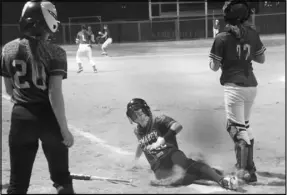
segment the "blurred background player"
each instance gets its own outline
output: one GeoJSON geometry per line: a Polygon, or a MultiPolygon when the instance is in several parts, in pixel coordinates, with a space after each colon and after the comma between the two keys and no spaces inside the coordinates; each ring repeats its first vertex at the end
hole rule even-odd
{"type": "Polygon", "coordinates": [[[62,92],[62,80],[67,78],[67,60],[66,53],[61,47],[49,43],[48,38],[58,30],[59,23],[55,6],[50,1],[29,1],[24,5],[19,23],[20,27],[21,37],[12,41],[3,46],[1,57],[1,74],[4,78],[6,91],[14,104],[12,110],[9,137],[10,173],[10,179],[9,186],[7,190],[7,194],[26,194],[29,187],[32,170],[39,144],[39,140],[41,140],[43,150],[47,160],[51,179],[59,194],[74,194],[72,181],[69,170],[69,152],[68,148],[72,146],[74,141],[73,136],[69,130],[65,114],[64,100],[62,92]]]}
{"type": "Polygon", "coordinates": [[[91,26],[88,26],[88,32],[90,36],[90,44],[96,43],[95,42],[95,37],[93,32],[91,26]]]}
{"type": "Polygon", "coordinates": [[[243,0],[238,0],[236,1],[226,1],[223,7],[223,12],[225,21],[227,24],[225,30],[216,36],[209,55],[210,59],[210,67],[213,71],[217,71],[220,67],[222,71],[220,82],[224,87],[224,93],[225,109],[227,120],[227,130],[229,133],[235,144],[236,162],[237,160],[236,167],[239,171],[239,177],[248,183],[257,181],[256,170],[253,157],[254,138],[252,134],[249,122],[251,113],[251,109],[256,96],[258,83],[253,72],[252,60],[261,64],[265,62],[265,57],[264,53],[266,49],[262,43],[258,34],[255,29],[254,25],[249,22],[248,21],[251,11],[248,4],[243,0]]]}
{"type": "Polygon", "coordinates": [[[215,39],[215,36],[219,33],[220,27],[219,21],[220,20],[216,19],[213,24],[213,36],[215,39]]]}
{"type": "Polygon", "coordinates": [[[202,162],[195,161],[187,157],[178,147],[176,136],[182,129],[182,125],[170,117],[164,115],[158,116],[154,116],[151,111],[145,100],[138,98],[133,98],[127,105],[127,110],[126,115],[131,123],[136,123],[137,125],[134,132],[139,142],[136,150],[135,163],[139,159],[142,153],[144,153],[157,180],[152,182],[153,185],[170,185],[174,186],[179,185],[191,185],[195,180],[202,179],[211,180],[217,182],[221,187],[229,189],[234,189],[237,187],[236,178],[222,176],[220,171],[214,169],[202,162]]]}
{"type": "Polygon", "coordinates": [[[89,61],[89,62],[92,66],[94,72],[96,73],[97,71],[95,63],[92,59],[92,47],[91,43],[94,41],[90,38],[92,37],[90,33],[91,32],[88,32],[86,25],[82,25],[81,27],[81,31],[79,31],[77,35],[76,42],[79,46],[76,55],[76,59],[78,66],[79,69],[78,69],[77,73],[79,73],[83,71],[82,60],[81,58],[83,57],[87,57],[89,61]]]}
{"type": "Polygon", "coordinates": [[[108,55],[107,52],[107,48],[111,43],[112,45],[112,40],[109,29],[108,30],[108,26],[106,23],[103,28],[104,28],[104,29],[103,33],[99,33],[102,34],[101,39],[103,39],[104,42],[103,43],[101,48],[102,50],[102,55],[108,55]]]}

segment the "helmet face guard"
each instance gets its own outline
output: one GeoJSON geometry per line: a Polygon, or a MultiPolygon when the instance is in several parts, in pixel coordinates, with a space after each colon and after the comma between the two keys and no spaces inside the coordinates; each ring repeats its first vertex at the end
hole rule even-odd
{"type": "Polygon", "coordinates": [[[126,114],[130,121],[131,122],[135,122],[135,121],[138,117],[136,113],[134,112],[139,110],[143,108],[138,105],[132,105],[128,107],[126,114]]]}
{"type": "Polygon", "coordinates": [[[134,122],[138,117],[138,116],[135,112],[141,109],[145,115],[146,114],[147,116],[151,115],[148,113],[150,113],[150,109],[146,102],[144,100],[135,98],[135,99],[132,100],[128,103],[127,108],[126,114],[130,121],[130,122],[134,122]]]}
{"type": "Polygon", "coordinates": [[[22,12],[19,23],[21,32],[27,34],[31,36],[40,36],[45,32],[52,34],[57,32],[59,27],[60,22],[57,19],[57,12],[55,6],[55,5],[48,1],[42,1],[44,2],[39,1],[35,2],[36,1],[28,1],[24,6],[22,12]]]}

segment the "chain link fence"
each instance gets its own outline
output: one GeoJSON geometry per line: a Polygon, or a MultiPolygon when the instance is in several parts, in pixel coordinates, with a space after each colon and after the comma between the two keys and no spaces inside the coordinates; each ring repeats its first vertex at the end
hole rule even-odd
{"type": "MultiPolygon", "coordinates": [[[[145,21],[123,22],[107,22],[114,43],[135,42],[161,41],[176,40],[176,33],[177,25],[179,25],[179,39],[183,40],[200,39],[205,39],[205,18],[201,19],[188,19],[157,21],[145,21]]],[[[255,16],[255,21],[256,27],[260,34],[286,34],[286,13],[278,13],[276,14],[264,14],[255,16]]],[[[77,33],[81,28],[81,24],[71,24],[63,23],[60,27],[59,32],[55,33],[54,42],[58,44],[75,44],[75,40],[77,33]]],[[[18,25],[8,25],[2,24],[2,45],[18,37],[19,35],[18,25]]],[[[213,35],[212,27],[213,23],[213,18],[208,18],[208,36],[210,39],[213,35]]],[[[91,26],[97,37],[97,31],[100,31],[100,23],[85,23],[91,26]]],[[[224,27],[224,22],[223,18],[217,18],[220,22],[222,31],[224,27]]]]}

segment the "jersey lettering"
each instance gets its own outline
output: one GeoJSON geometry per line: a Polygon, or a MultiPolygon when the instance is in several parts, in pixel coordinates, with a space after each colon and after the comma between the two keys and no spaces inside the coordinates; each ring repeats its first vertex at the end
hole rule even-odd
{"type": "Polygon", "coordinates": [[[248,60],[250,56],[251,50],[251,46],[248,44],[244,44],[243,46],[239,44],[237,44],[236,48],[237,52],[237,55],[238,59],[242,59],[243,58],[244,60],[248,60]],[[243,50],[244,52],[241,51],[243,50]]]}
{"type": "MultiPolygon", "coordinates": [[[[25,61],[21,60],[13,60],[12,63],[13,67],[15,67],[16,71],[14,75],[15,85],[19,88],[21,89],[30,88],[30,85],[25,77],[27,76],[27,64],[25,61]]],[[[46,82],[46,75],[43,67],[41,70],[42,70],[41,76],[43,77],[39,77],[33,68],[31,69],[32,77],[32,81],[33,83],[38,89],[45,90],[47,89],[46,82]]]]}

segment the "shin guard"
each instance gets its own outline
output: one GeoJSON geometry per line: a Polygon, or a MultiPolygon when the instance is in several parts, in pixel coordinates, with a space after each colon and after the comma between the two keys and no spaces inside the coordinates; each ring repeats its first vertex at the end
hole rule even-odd
{"type": "Polygon", "coordinates": [[[249,142],[251,142],[251,144],[248,148],[248,154],[247,167],[247,171],[251,173],[257,172],[256,171],[256,169],[253,156],[254,144],[254,139],[253,139],[249,142]]]}
{"type": "Polygon", "coordinates": [[[244,171],[247,167],[248,155],[249,150],[248,152],[249,147],[245,141],[243,140],[239,140],[235,142],[235,149],[237,164],[237,168],[239,169],[243,169],[244,171]]]}

